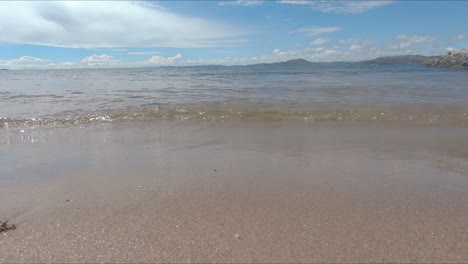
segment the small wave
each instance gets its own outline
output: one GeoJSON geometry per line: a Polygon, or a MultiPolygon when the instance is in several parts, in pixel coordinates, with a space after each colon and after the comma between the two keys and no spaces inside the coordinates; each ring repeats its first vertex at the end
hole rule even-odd
{"type": "Polygon", "coordinates": [[[46,98],[62,98],[65,96],[61,96],[53,94],[38,94],[34,95],[28,94],[30,95],[26,95],[22,94],[24,95],[14,95],[7,98],[8,99],[23,99],[46,98]]]}
{"type": "Polygon", "coordinates": [[[141,107],[122,110],[111,110],[93,111],[89,113],[81,113],[66,112],[50,117],[20,118],[4,117],[0,119],[0,127],[6,128],[11,127],[28,127],[74,125],[83,125],[107,122],[142,121],[169,120],[216,121],[284,121],[317,122],[325,121],[340,122],[389,123],[420,124],[446,124],[468,126],[468,107],[438,106],[421,105],[401,106],[390,105],[358,106],[301,105],[285,103],[274,103],[244,100],[228,100],[228,101],[197,104],[185,104],[169,106],[153,105],[149,104],[141,107]]]}

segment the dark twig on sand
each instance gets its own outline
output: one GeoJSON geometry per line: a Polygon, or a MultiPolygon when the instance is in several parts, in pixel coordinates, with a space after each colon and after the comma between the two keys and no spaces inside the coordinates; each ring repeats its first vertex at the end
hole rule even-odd
{"type": "Polygon", "coordinates": [[[6,231],[14,229],[16,229],[16,226],[13,224],[10,225],[6,223],[8,223],[8,219],[7,221],[3,222],[0,221],[0,233],[6,231]]]}

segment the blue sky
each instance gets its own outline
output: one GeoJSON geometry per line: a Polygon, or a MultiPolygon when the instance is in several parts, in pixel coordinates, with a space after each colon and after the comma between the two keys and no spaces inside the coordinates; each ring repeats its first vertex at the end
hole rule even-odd
{"type": "Polygon", "coordinates": [[[311,61],[363,60],[382,56],[409,54],[436,55],[452,51],[468,51],[468,15],[468,1],[342,1],[288,0],[267,1],[255,0],[235,0],[231,1],[60,1],[34,1],[28,2],[0,1],[0,68],[72,68],[95,67],[133,67],[167,65],[221,64],[227,65],[282,61],[301,57],[311,61]]]}

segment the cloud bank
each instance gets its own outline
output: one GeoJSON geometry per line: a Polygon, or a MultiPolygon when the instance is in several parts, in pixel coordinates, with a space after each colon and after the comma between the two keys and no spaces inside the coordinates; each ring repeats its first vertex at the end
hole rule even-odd
{"type": "Polygon", "coordinates": [[[119,62],[119,60],[111,56],[104,54],[102,55],[93,55],[86,57],[81,60],[81,63],[86,65],[89,66],[107,66],[114,65],[119,62]]]}
{"type": "Polygon", "coordinates": [[[454,36],[449,39],[450,42],[455,42],[460,41],[464,39],[464,35],[460,34],[458,34],[454,36]]]}
{"type": "Polygon", "coordinates": [[[225,1],[218,3],[218,5],[223,6],[229,5],[246,6],[255,6],[263,4],[263,0],[238,0],[232,1],[233,0],[229,1],[225,1]]]}
{"type": "Polygon", "coordinates": [[[414,45],[418,44],[434,42],[436,39],[435,37],[431,36],[426,36],[412,35],[403,34],[401,35],[396,36],[397,41],[398,40],[402,40],[401,41],[399,45],[400,48],[408,48],[414,45]]]}
{"type": "Polygon", "coordinates": [[[118,1],[31,1],[27,2],[13,1],[0,1],[0,42],[76,48],[141,47],[170,47],[191,48],[235,45],[243,41],[237,39],[245,33],[231,26],[216,21],[174,14],[151,3],[118,1]]]}
{"type": "Polygon", "coordinates": [[[310,35],[317,35],[327,33],[332,33],[341,30],[341,28],[339,27],[334,26],[328,27],[324,27],[310,26],[312,27],[301,28],[296,30],[295,32],[300,33],[304,33],[310,35]]]}
{"type": "Polygon", "coordinates": [[[145,61],[144,60],[144,64],[157,65],[173,65],[177,63],[182,57],[182,55],[180,54],[178,54],[172,57],[163,57],[159,55],[152,56],[151,58],[145,61]]]}
{"type": "Polygon", "coordinates": [[[280,0],[279,2],[284,4],[307,5],[313,9],[319,11],[327,13],[342,13],[347,14],[358,13],[362,13],[371,9],[393,3],[394,1],[341,1],[329,1],[307,0],[280,0]]]}
{"type": "Polygon", "coordinates": [[[50,60],[36,57],[28,56],[21,56],[20,58],[7,60],[0,60],[0,66],[16,67],[20,66],[29,65],[40,65],[45,63],[46,62],[50,62],[50,60]]]}
{"type": "Polygon", "coordinates": [[[311,44],[316,45],[323,45],[329,43],[330,41],[329,39],[321,38],[317,38],[319,39],[315,39],[312,43],[311,41],[311,44]]]}
{"type": "Polygon", "coordinates": [[[158,54],[161,52],[155,51],[150,51],[146,52],[128,52],[125,54],[130,55],[151,55],[158,54]]]}

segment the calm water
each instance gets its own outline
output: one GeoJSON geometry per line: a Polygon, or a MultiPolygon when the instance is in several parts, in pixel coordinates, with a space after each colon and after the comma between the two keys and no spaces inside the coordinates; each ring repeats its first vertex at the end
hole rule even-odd
{"type": "Polygon", "coordinates": [[[353,67],[327,66],[275,67],[271,66],[227,67],[210,66],[199,67],[124,69],[35,70],[0,71],[0,126],[86,123],[91,122],[106,122],[118,120],[164,118],[191,119],[287,119],[314,120],[326,119],[341,120],[408,120],[415,119],[431,122],[446,120],[466,122],[468,110],[468,71],[460,70],[430,69],[420,66],[365,66],[357,64],[353,67]]]}

